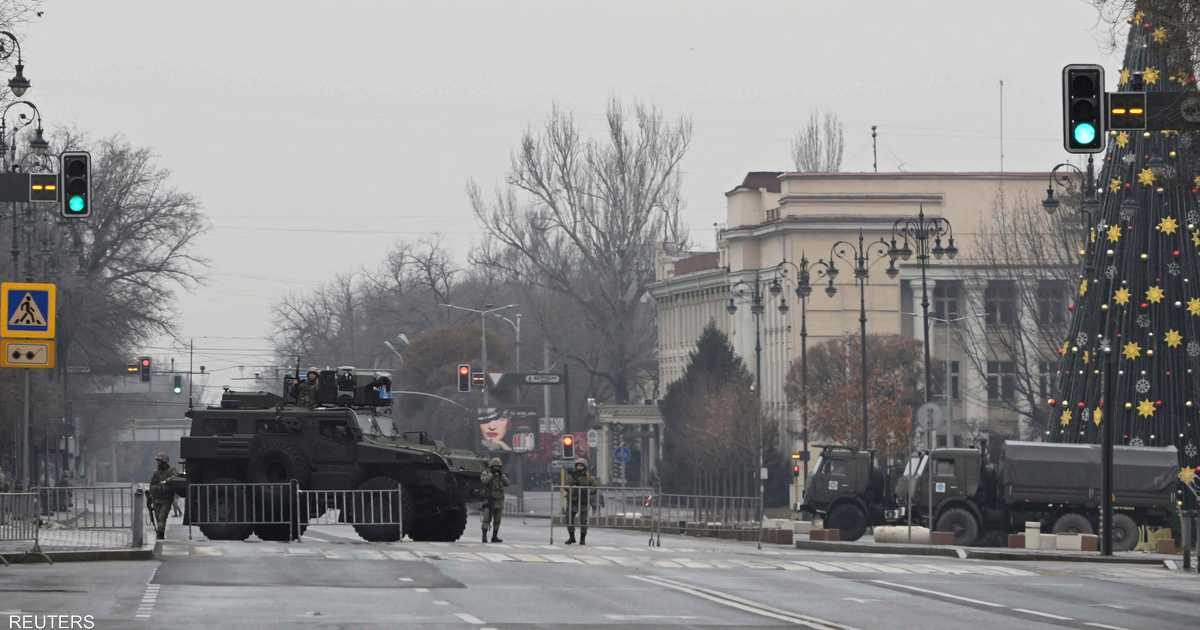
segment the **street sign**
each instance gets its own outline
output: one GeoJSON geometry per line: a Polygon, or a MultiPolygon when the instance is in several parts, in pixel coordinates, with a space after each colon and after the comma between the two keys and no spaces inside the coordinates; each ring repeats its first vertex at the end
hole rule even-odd
{"type": "Polygon", "coordinates": [[[555,373],[525,373],[523,380],[525,384],[534,385],[560,385],[562,382],[562,375],[555,373]]]}
{"type": "Polygon", "coordinates": [[[55,340],[36,340],[2,339],[0,343],[0,367],[15,368],[49,369],[55,367],[55,340]]]}
{"type": "Polygon", "coordinates": [[[916,426],[922,430],[928,430],[931,428],[935,430],[944,429],[944,416],[942,404],[934,402],[928,402],[920,406],[915,413],[916,426]]]}
{"type": "Polygon", "coordinates": [[[565,425],[564,418],[560,416],[556,417],[541,417],[539,420],[539,433],[558,435],[562,433],[565,425]]]}
{"type": "Polygon", "coordinates": [[[1,283],[0,288],[0,337],[32,339],[53,339],[55,335],[56,285],[47,283],[1,283]]]}
{"type": "Polygon", "coordinates": [[[629,447],[619,447],[614,449],[613,456],[614,461],[621,464],[627,463],[631,457],[631,453],[629,447]]]}
{"type": "Polygon", "coordinates": [[[590,429],[587,433],[587,444],[589,448],[594,448],[598,446],[599,438],[599,431],[594,429],[590,429]]]}

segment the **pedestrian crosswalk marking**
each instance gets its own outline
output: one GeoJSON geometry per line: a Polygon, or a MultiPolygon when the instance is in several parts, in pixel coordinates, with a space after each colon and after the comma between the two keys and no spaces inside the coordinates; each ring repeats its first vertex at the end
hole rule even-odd
{"type": "Polygon", "coordinates": [[[394,560],[409,561],[416,561],[419,559],[413,554],[406,551],[399,551],[387,550],[383,553],[388,557],[394,560]]]}

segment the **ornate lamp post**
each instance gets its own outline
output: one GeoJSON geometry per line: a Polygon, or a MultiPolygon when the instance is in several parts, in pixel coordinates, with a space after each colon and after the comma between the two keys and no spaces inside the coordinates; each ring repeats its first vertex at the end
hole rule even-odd
{"type": "Polygon", "coordinates": [[[0,40],[0,61],[7,61],[15,51],[18,58],[15,67],[16,73],[8,82],[8,87],[14,96],[20,99],[31,86],[31,82],[23,75],[24,68],[19,41],[13,33],[6,31],[0,31],[0,37],[3,37],[12,42],[12,47],[8,46],[7,42],[0,40]]]}
{"type": "MultiPolygon", "coordinates": [[[[839,273],[834,260],[836,256],[851,266],[859,287],[860,299],[861,392],[862,418],[862,450],[869,449],[869,427],[868,410],[866,333],[865,288],[868,278],[870,267],[881,259],[887,256],[889,244],[881,239],[868,244],[864,242],[863,232],[860,227],[857,247],[852,243],[842,240],[835,242],[831,247],[830,260],[827,264],[826,273],[828,283],[825,292],[830,297],[835,297],[837,290],[833,283],[839,273]]],[[[894,260],[888,269],[894,268],[894,260]]]]}
{"type": "Polygon", "coordinates": [[[944,256],[954,260],[958,252],[954,239],[952,225],[947,219],[940,217],[926,217],[921,203],[917,217],[900,218],[894,223],[888,251],[890,262],[887,274],[890,278],[896,278],[900,271],[894,266],[897,259],[907,260],[915,253],[921,269],[924,370],[925,382],[924,401],[929,403],[931,392],[931,365],[929,331],[929,302],[927,282],[927,268],[930,255],[940,260],[944,256]],[[917,245],[915,252],[910,245],[910,240],[917,245]],[[948,237],[948,244],[943,246],[943,237],[948,237]],[[898,239],[902,239],[902,245],[897,246],[898,239]],[[930,248],[930,239],[934,242],[930,248]]]}
{"type": "MultiPolygon", "coordinates": [[[[801,306],[801,404],[802,426],[801,435],[803,443],[804,463],[803,483],[807,488],[809,443],[807,373],[807,329],[806,322],[807,300],[812,294],[811,277],[813,273],[823,276],[827,275],[829,264],[823,261],[810,262],[803,253],[799,264],[784,260],[777,267],[780,277],[786,277],[789,267],[796,273],[796,286],[794,290],[801,306]]],[[[783,290],[781,282],[777,281],[770,286],[771,293],[778,296],[783,290]]],[[[786,299],[781,298],[778,309],[785,315],[789,311],[786,299]]]]}

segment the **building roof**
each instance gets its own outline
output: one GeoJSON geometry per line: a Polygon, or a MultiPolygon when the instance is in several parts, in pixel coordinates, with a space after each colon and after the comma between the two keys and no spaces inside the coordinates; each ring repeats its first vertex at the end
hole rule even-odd
{"type": "Polygon", "coordinates": [[[769,192],[777,193],[781,192],[781,185],[779,179],[783,172],[775,171],[752,171],[747,173],[742,182],[742,183],[729,192],[741,190],[754,190],[765,189],[769,192]]]}
{"type": "Polygon", "coordinates": [[[787,172],[777,174],[779,178],[845,178],[849,179],[868,178],[897,179],[936,179],[957,178],[1000,179],[1004,178],[1019,179],[1049,177],[1049,172],[1019,171],[929,171],[927,172],[835,172],[831,173],[801,172],[787,172]]]}
{"type": "Polygon", "coordinates": [[[689,256],[675,261],[674,264],[674,275],[681,275],[716,268],[719,263],[719,254],[716,252],[696,252],[689,256]]]}

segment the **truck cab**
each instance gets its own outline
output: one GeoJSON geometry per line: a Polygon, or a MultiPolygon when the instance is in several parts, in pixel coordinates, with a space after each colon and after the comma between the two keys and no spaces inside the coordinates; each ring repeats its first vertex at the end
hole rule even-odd
{"type": "Polygon", "coordinates": [[[913,521],[929,525],[929,518],[932,511],[935,525],[940,515],[952,506],[963,504],[970,504],[978,499],[981,490],[982,454],[978,449],[940,448],[930,452],[924,452],[911,460],[895,487],[897,505],[885,513],[886,522],[899,524],[906,522],[910,505],[913,513],[913,521]],[[930,498],[932,494],[933,510],[930,509],[930,498]]]}
{"type": "Polygon", "coordinates": [[[882,522],[884,506],[891,506],[892,494],[886,486],[884,473],[879,469],[875,452],[858,450],[840,446],[824,446],[808,482],[800,506],[801,512],[821,516],[825,521],[826,527],[840,529],[842,540],[855,540],[861,537],[868,526],[882,522]]]}

